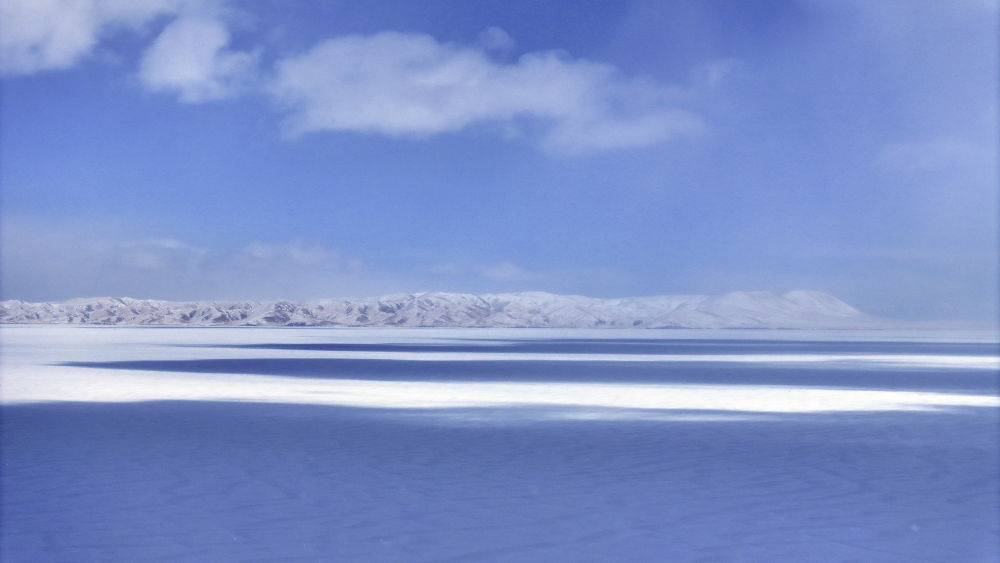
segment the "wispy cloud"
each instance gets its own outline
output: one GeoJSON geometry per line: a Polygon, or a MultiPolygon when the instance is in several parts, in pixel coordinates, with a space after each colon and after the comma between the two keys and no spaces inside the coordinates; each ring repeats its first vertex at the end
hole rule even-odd
{"type": "Polygon", "coordinates": [[[100,261],[112,268],[151,271],[179,271],[197,268],[211,253],[206,249],[192,246],[171,238],[161,238],[118,242],[111,244],[98,244],[94,249],[100,261]]]}
{"type": "Polygon", "coordinates": [[[362,280],[370,277],[360,260],[328,246],[300,241],[280,242],[253,242],[235,250],[205,248],[173,237],[135,238],[112,227],[83,224],[52,225],[38,220],[10,217],[2,225],[3,244],[0,248],[2,286],[5,298],[42,299],[105,295],[178,299],[203,298],[309,298],[378,292],[388,288],[380,286],[370,289],[362,280]]]}
{"type": "Polygon", "coordinates": [[[614,66],[570,57],[560,52],[530,52],[511,64],[499,63],[479,48],[439,42],[428,35],[386,32],[368,36],[355,35],[326,40],[304,54],[280,61],[270,92],[287,112],[286,127],[292,135],[318,131],[355,131],[397,136],[423,136],[457,131],[479,123],[515,124],[522,119],[541,124],[540,144],[554,151],[575,152],[647,145],[702,131],[703,125],[698,117],[677,107],[677,90],[622,76],[614,66]]]}
{"type": "Polygon", "coordinates": [[[244,263],[270,264],[274,265],[285,264],[291,264],[305,266],[333,265],[340,262],[339,253],[332,249],[322,246],[295,241],[290,243],[274,244],[259,242],[252,243],[244,248],[236,255],[235,260],[244,263]]]}
{"type": "Polygon", "coordinates": [[[202,16],[181,17],[168,25],[143,55],[139,75],[143,84],[152,91],[176,92],[182,102],[196,103],[226,98],[240,92],[252,80],[257,62],[257,53],[239,52],[227,49],[230,39],[226,26],[218,19],[202,16]]]}

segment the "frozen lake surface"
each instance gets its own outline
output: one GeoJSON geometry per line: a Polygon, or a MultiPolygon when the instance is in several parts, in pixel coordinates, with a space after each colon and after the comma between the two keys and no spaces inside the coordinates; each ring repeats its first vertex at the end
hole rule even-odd
{"type": "Polygon", "coordinates": [[[205,328],[6,326],[2,328],[2,558],[6,561],[336,560],[341,561],[998,561],[1000,482],[997,334],[864,331],[663,331],[205,328]]]}

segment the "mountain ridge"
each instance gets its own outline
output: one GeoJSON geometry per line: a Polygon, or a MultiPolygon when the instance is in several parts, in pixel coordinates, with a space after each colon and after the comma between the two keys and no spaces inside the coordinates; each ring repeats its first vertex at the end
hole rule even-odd
{"type": "Polygon", "coordinates": [[[797,289],[781,295],[765,291],[745,291],[716,295],[666,295],[645,297],[601,298],[533,292],[482,294],[435,292],[389,294],[377,297],[336,299],[244,301],[232,300],[172,301],[123,297],[78,298],[60,302],[0,301],[0,324],[180,325],[197,326],[343,326],[470,327],[585,328],[870,328],[882,326],[884,321],[866,314],[824,292],[797,289]]]}

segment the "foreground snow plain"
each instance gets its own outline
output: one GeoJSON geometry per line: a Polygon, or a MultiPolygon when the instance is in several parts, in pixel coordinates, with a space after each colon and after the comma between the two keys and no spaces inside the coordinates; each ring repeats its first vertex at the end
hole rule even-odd
{"type": "Polygon", "coordinates": [[[224,560],[258,558],[314,560],[770,560],[995,561],[998,536],[998,357],[995,333],[852,331],[672,331],[97,327],[8,325],[0,328],[3,414],[3,560],[224,560]]]}

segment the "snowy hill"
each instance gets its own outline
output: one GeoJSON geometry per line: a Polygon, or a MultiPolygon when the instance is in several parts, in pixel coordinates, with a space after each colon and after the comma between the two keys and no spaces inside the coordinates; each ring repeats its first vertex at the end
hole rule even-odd
{"type": "Polygon", "coordinates": [[[123,325],[239,325],[334,326],[502,327],[657,328],[862,328],[880,326],[881,322],[826,294],[814,291],[794,291],[781,295],[765,292],[738,292],[717,296],[696,295],[603,299],[534,292],[477,295],[454,293],[430,293],[400,294],[369,298],[302,301],[237,302],[219,301],[178,302],[124,298],[85,298],[56,303],[32,303],[13,300],[0,302],[0,323],[57,323],[123,325]]]}

